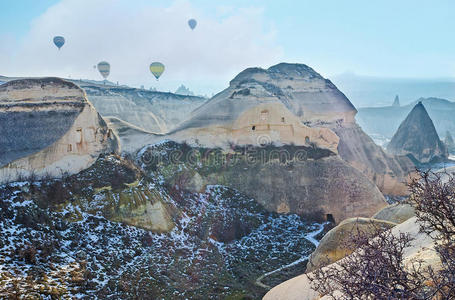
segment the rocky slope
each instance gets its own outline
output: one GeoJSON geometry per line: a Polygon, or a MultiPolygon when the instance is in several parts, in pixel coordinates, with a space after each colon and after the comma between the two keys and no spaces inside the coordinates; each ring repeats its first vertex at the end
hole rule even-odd
{"type": "Polygon", "coordinates": [[[139,149],[145,145],[153,143],[158,138],[162,137],[163,135],[150,132],[143,129],[116,117],[106,117],[104,118],[108,125],[113,130],[120,141],[122,153],[135,153],[139,149]]]}
{"type": "Polygon", "coordinates": [[[171,93],[151,91],[126,87],[108,86],[90,83],[82,81],[76,83],[86,91],[88,98],[103,117],[115,117],[148,131],[156,133],[165,133],[173,129],[179,124],[190,116],[192,111],[204,103],[207,99],[195,96],[180,95],[171,93]]]}
{"type": "Polygon", "coordinates": [[[146,147],[139,152],[143,167],[147,172],[157,171],[166,182],[179,189],[199,192],[211,185],[221,185],[233,188],[253,198],[268,210],[283,213],[296,213],[309,219],[318,220],[330,219],[338,223],[346,218],[357,216],[369,217],[386,205],[385,199],[376,186],[357,170],[342,160],[328,149],[300,146],[237,147],[230,150],[197,147],[171,142],[167,142],[146,147]]]}
{"type": "Polygon", "coordinates": [[[87,99],[83,90],[72,83],[56,78],[43,78],[41,79],[25,79],[10,81],[0,86],[0,182],[10,181],[22,176],[27,176],[31,174],[56,176],[66,172],[75,173],[91,165],[100,153],[118,151],[117,138],[87,99]]]}
{"type": "Polygon", "coordinates": [[[439,138],[433,123],[421,101],[411,110],[411,111],[406,118],[401,124],[391,141],[387,147],[387,151],[393,154],[400,155],[407,155],[417,162],[424,163],[434,162],[447,160],[448,155],[446,147],[439,138]]]}
{"type": "MultiPolygon", "coordinates": [[[[270,213],[252,199],[230,188],[222,186],[209,186],[197,193],[185,191],[163,177],[160,171],[140,170],[131,162],[114,155],[100,157],[89,169],[63,179],[20,182],[0,186],[0,295],[1,299],[13,295],[37,298],[79,298],[102,299],[110,298],[197,299],[242,299],[247,298],[260,299],[266,290],[254,284],[260,276],[308,256],[314,249],[313,242],[308,241],[308,234],[320,227],[294,214],[270,213]]],[[[284,274],[277,274],[271,282],[280,282],[300,274],[306,268],[303,260],[284,274]]]]}

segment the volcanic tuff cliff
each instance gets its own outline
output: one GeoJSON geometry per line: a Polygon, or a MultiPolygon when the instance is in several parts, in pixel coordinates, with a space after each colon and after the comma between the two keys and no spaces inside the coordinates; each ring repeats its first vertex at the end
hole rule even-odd
{"type": "Polygon", "coordinates": [[[149,131],[157,133],[165,133],[175,128],[178,124],[187,119],[191,112],[205,102],[207,99],[202,97],[182,95],[125,87],[101,85],[83,81],[76,83],[86,91],[89,100],[103,117],[116,117],[134,125],[149,131]]]}
{"type": "Polygon", "coordinates": [[[39,79],[24,79],[11,81],[0,86],[0,182],[14,180],[21,176],[27,176],[33,173],[37,175],[59,175],[66,172],[75,173],[91,165],[100,153],[118,151],[118,146],[116,137],[86,98],[84,91],[72,83],[56,78],[43,78],[39,79]]]}
{"type": "Polygon", "coordinates": [[[439,138],[434,125],[425,108],[421,101],[412,110],[401,124],[391,141],[387,146],[387,150],[391,153],[399,155],[408,155],[419,162],[424,163],[435,161],[445,160],[448,156],[446,147],[439,138]]]}
{"type": "Polygon", "coordinates": [[[329,81],[306,65],[281,63],[266,70],[258,68],[246,69],[235,77],[228,88],[216,95],[193,112],[193,117],[186,121],[169,133],[169,138],[178,141],[184,141],[206,145],[226,147],[226,143],[259,145],[269,143],[281,144],[312,145],[338,152],[343,159],[361,171],[383,191],[388,194],[402,194],[406,192],[406,186],[402,183],[412,168],[412,162],[404,157],[396,157],[388,155],[367,136],[355,122],[356,109],[344,95],[329,81]]]}
{"type": "Polygon", "coordinates": [[[336,222],[355,216],[369,217],[387,205],[383,196],[377,187],[360,172],[342,160],[332,151],[312,146],[303,146],[287,145],[279,147],[272,145],[261,147],[246,147],[237,146],[227,152],[221,149],[194,147],[169,141],[146,147],[140,151],[140,158],[146,173],[159,172],[157,176],[169,185],[179,191],[201,192],[208,186],[219,185],[230,187],[254,199],[268,210],[283,213],[295,213],[305,217],[309,220],[319,220],[332,219],[336,222]]]}

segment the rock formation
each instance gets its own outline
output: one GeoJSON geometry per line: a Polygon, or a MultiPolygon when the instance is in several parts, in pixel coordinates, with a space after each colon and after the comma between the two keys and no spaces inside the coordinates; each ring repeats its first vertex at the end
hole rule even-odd
{"type": "Polygon", "coordinates": [[[156,138],[162,136],[159,134],[155,134],[145,130],[127,122],[116,117],[104,117],[109,127],[113,130],[120,141],[122,153],[133,153],[142,147],[147,144],[153,143],[156,139],[156,138]]]}
{"type": "Polygon", "coordinates": [[[397,224],[386,221],[367,218],[351,218],[345,220],[331,230],[323,237],[315,251],[311,255],[307,265],[306,272],[311,272],[317,269],[335,262],[349,255],[354,251],[350,249],[348,244],[352,237],[361,232],[371,236],[379,229],[389,229],[395,226],[397,224]]]}
{"type": "Polygon", "coordinates": [[[192,147],[172,142],[168,142],[144,148],[141,152],[141,159],[145,169],[156,177],[162,178],[166,184],[179,190],[188,190],[192,192],[199,192],[211,185],[221,185],[233,188],[254,199],[268,210],[283,213],[294,213],[304,216],[308,219],[317,220],[333,219],[337,223],[347,218],[356,216],[369,217],[387,205],[383,196],[377,187],[359,171],[342,160],[330,150],[303,146],[237,147],[228,152],[218,149],[192,147]]]}
{"type": "Polygon", "coordinates": [[[406,118],[401,124],[391,141],[386,148],[390,153],[398,155],[406,155],[417,162],[424,163],[445,160],[448,158],[446,147],[439,138],[434,125],[425,108],[421,101],[412,110],[406,118]]]}
{"type": "Polygon", "coordinates": [[[400,102],[399,97],[397,94],[392,105],[394,107],[400,107],[400,102]]]}
{"type": "Polygon", "coordinates": [[[395,203],[384,208],[375,214],[372,218],[374,219],[386,221],[395,223],[400,224],[415,216],[415,210],[410,204],[405,204],[395,203]]]}
{"type": "Polygon", "coordinates": [[[448,130],[446,133],[446,136],[444,140],[445,146],[446,146],[449,153],[454,153],[455,151],[455,143],[451,134],[448,130]]]}
{"type": "Polygon", "coordinates": [[[15,180],[21,176],[27,176],[32,174],[57,176],[63,173],[75,173],[91,165],[96,159],[100,153],[110,152],[118,150],[117,140],[115,136],[87,99],[83,90],[72,83],[56,78],[43,78],[41,79],[24,79],[11,81],[0,86],[0,182],[15,180]]]}
{"type": "Polygon", "coordinates": [[[183,95],[161,92],[142,90],[127,87],[109,86],[94,84],[82,81],[76,83],[86,91],[89,100],[103,117],[116,117],[147,131],[158,133],[165,133],[173,129],[179,124],[190,116],[192,111],[204,103],[207,99],[200,97],[183,95]]]}
{"type": "Polygon", "coordinates": [[[190,89],[186,87],[182,84],[183,85],[180,85],[178,89],[175,92],[175,94],[189,96],[194,96],[194,93],[189,90],[190,89]]]}
{"type": "Polygon", "coordinates": [[[389,106],[379,107],[363,107],[358,109],[358,113],[356,116],[357,121],[364,131],[370,135],[377,135],[382,136],[388,139],[391,139],[401,123],[419,101],[423,104],[434,124],[439,136],[444,138],[447,131],[451,132],[455,132],[455,120],[453,116],[455,112],[455,102],[444,99],[431,97],[432,98],[421,98],[409,104],[398,107],[389,106]]]}
{"type": "Polygon", "coordinates": [[[235,77],[228,88],[216,95],[193,112],[193,117],[184,122],[169,134],[169,138],[178,141],[184,141],[195,144],[200,143],[204,145],[225,147],[230,144],[247,144],[256,145],[266,143],[304,145],[310,144],[336,152],[346,161],[366,175],[386,194],[402,194],[406,192],[406,187],[403,183],[413,166],[409,159],[396,157],[388,155],[367,136],[355,122],[356,109],[350,102],[333,84],[306,65],[281,63],[266,70],[257,68],[246,69],[235,77]]]}
{"type": "Polygon", "coordinates": [[[339,260],[352,253],[352,249],[347,248],[349,240],[359,231],[367,234],[370,233],[374,234],[377,229],[389,229],[397,225],[402,223],[415,216],[414,208],[406,204],[394,204],[383,208],[371,218],[354,218],[346,219],[330,231],[323,237],[315,251],[311,255],[308,262],[306,272],[311,272],[319,268],[339,260]]]}
{"type": "Polygon", "coordinates": [[[406,183],[409,178],[409,174],[414,170],[414,166],[409,158],[402,156],[396,156],[387,154],[380,146],[376,145],[372,139],[355,123],[351,123],[343,126],[334,128],[334,132],[340,137],[340,142],[338,150],[340,156],[351,165],[358,169],[377,185],[384,194],[393,195],[406,195],[408,191],[406,183]]]}

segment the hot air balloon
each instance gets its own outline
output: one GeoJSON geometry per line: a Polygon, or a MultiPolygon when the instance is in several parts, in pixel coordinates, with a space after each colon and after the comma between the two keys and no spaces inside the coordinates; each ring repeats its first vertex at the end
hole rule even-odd
{"type": "Polygon", "coordinates": [[[98,64],[97,66],[98,70],[105,80],[109,75],[110,73],[110,64],[107,62],[103,61],[99,63],[98,64]]]}
{"type": "Polygon", "coordinates": [[[190,19],[188,22],[189,27],[193,30],[194,30],[197,24],[197,21],[194,19],[190,19]]]}
{"type": "Polygon", "coordinates": [[[60,36],[55,36],[53,39],[54,44],[58,47],[59,51],[61,47],[65,44],[65,40],[64,37],[60,36]]]}
{"type": "Polygon", "coordinates": [[[162,74],[164,71],[165,67],[162,63],[158,62],[154,62],[150,65],[150,69],[151,73],[156,77],[157,81],[158,79],[162,74]]]}

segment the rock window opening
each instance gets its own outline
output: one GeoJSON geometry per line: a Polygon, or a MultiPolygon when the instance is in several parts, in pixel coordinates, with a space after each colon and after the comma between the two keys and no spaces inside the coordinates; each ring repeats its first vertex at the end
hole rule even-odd
{"type": "Polygon", "coordinates": [[[266,121],[268,120],[268,116],[269,114],[268,110],[263,110],[262,112],[261,110],[260,119],[262,121],[266,121]]]}

